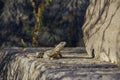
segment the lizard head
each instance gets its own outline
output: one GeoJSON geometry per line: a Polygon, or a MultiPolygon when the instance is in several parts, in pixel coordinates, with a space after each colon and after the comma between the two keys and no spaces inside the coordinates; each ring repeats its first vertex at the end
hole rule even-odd
{"type": "Polygon", "coordinates": [[[55,51],[59,51],[64,48],[64,47],[66,44],[66,42],[60,42],[54,49],[55,51]]]}
{"type": "Polygon", "coordinates": [[[61,45],[64,46],[66,45],[66,42],[60,42],[61,45]]]}

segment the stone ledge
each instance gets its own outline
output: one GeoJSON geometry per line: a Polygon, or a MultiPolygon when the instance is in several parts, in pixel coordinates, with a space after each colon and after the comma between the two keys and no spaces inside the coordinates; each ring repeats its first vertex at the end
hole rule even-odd
{"type": "Polygon", "coordinates": [[[1,50],[0,54],[2,57],[1,56],[0,66],[0,70],[1,76],[0,80],[37,80],[114,80],[119,80],[120,78],[120,67],[117,66],[113,64],[107,62],[103,62],[93,59],[89,59],[81,57],[79,52],[75,53],[75,51],[79,51],[79,49],[82,49],[84,51],[82,48],[66,48],[62,51],[64,55],[63,55],[64,57],[60,59],[50,60],[43,59],[39,58],[27,58],[25,55],[26,53],[29,54],[28,52],[34,52],[38,50],[41,51],[43,51],[51,48],[31,48],[27,49],[21,48],[22,49],[17,48],[19,49],[7,49],[1,50]],[[69,51],[70,53],[71,56],[69,56],[69,51]],[[25,52],[22,51],[26,50],[25,51],[25,52]],[[4,53],[4,57],[3,55],[4,53]],[[23,52],[20,52],[21,51],[23,52]]]}

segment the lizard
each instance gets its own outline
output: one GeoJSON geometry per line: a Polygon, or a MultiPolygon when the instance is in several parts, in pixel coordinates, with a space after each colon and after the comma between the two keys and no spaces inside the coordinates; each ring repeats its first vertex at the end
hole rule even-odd
{"type": "Polygon", "coordinates": [[[62,57],[61,52],[60,52],[64,47],[66,44],[66,42],[60,42],[54,49],[46,51],[47,52],[44,52],[43,58],[47,58],[50,59],[51,57],[51,59],[55,58],[62,57]]]}
{"type": "Polygon", "coordinates": [[[36,54],[34,55],[27,54],[26,56],[29,58],[33,57],[40,58],[48,59],[61,58],[62,56],[61,51],[64,47],[66,44],[66,42],[61,42],[56,46],[54,46],[56,47],[52,49],[44,52],[45,53],[36,52],[36,54]]]}

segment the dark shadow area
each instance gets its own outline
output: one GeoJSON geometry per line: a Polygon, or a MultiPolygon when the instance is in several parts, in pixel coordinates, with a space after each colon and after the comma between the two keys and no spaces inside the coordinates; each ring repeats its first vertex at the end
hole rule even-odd
{"type": "Polygon", "coordinates": [[[0,1],[0,16],[1,14],[4,6],[4,2],[0,1]]]}
{"type": "Polygon", "coordinates": [[[65,56],[67,57],[63,56],[62,57],[61,59],[93,59],[93,57],[86,57],[88,56],[84,57],[79,57],[81,56],[76,57],[72,57],[68,56],[70,57],[65,56]]]}
{"type": "MultiPolygon", "coordinates": [[[[83,39],[82,27],[84,23],[86,10],[89,5],[89,0],[62,0],[64,1],[58,0],[52,0],[51,4],[50,4],[47,6],[46,6],[42,16],[42,19],[40,27],[40,31],[38,37],[38,47],[45,47],[54,46],[60,42],[62,41],[66,41],[67,42],[67,46],[72,47],[80,46],[85,47],[83,39]]],[[[32,37],[33,37],[32,32],[33,29],[34,31],[34,26],[36,22],[35,16],[33,14],[33,8],[29,0],[23,1],[25,0],[17,1],[19,0],[15,0],[9,1],[10,0],[5,0],[4,3],[1,0],[0,3],[0,26],[0,46],[3,47],[9,47],[13,46],[20,47],[31,47],[32,37]],[[22,23],[21,19],[22,17],[23,21],[22,23]]],[[[42,1],[34,0],[37,6],[38,4],[42,1]]]]}
{"type": "Polygon", "coordinates": [[[61,1],[59,0],[54,0],[53,4],[47,7],[46,8],[43,15],[43,24],[44,24],[41,29],[39,41],[40,41],[39,44],[43,46],[52,46],[56,43],[60,42],[61,41],[65,41],[67,42],[67,46],[72,47],[80,46],[82,47],[86,46],[84,44],[83,38],[82,27],[85,21],[85,14],[87,9],[89,5],[89,0],[68,0],[70,1],[66,0],[61,1]]]}

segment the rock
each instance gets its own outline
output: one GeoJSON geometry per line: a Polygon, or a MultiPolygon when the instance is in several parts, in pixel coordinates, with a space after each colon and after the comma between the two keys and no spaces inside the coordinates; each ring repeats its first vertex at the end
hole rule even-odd
{"type": "Polygon", "coordinates": [[[120,17],[119,19],[120,15],[120,0],[91,0],[90,3],[90,4],[87,10],[86,15],[86,20],[83,27],[84,40],[87,52],[89,53],[87,54],[92,54],[90,53],[94,52],[96,58],[102,60],[102,61],[106,61],[114,63],[120,65],[120,17]]]}
{"type": "Polygon", "coordinates": [[[13,48],[1,49],[0,54],[0,80],[119,80],[120,78],[119,73],[120,75],[120,67],[117,66],[113,64],[111,64],[107,62],[103,62],[93,59],[81,58],[81,54],[80,52],[75,55],[77,50],[82,51],[85,49],[79,47],[77,48],[65,48],[63,51],[63,58],[59,59],[49,60],[38,58],[28,58],[24,55],[30,54],[34,54],[37,51],[41,51],[39,52],[46,50],[46,48],[13,48]]]}

